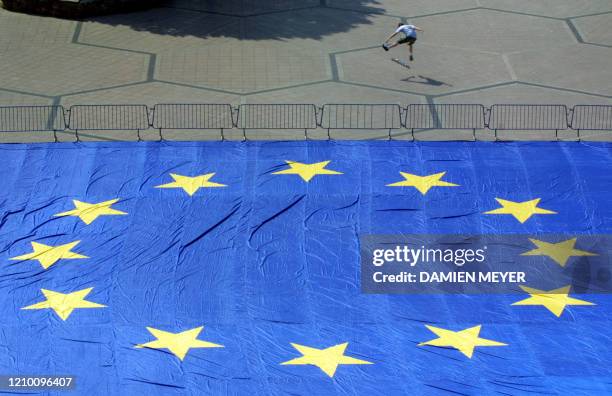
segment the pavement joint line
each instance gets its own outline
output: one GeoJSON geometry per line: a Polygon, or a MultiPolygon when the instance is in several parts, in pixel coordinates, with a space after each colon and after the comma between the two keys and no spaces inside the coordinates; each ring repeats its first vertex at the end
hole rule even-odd
{"type": "Polygon", "coordinates": [[[81,91],[69,92],[58,95],[58,97],[64,97],[84,94],[96,92],[100,92],[113,89],[122,88],[140,85],[145,84],[150,82],[143,79],[143,81],[133,82],[106,87],[96,88],[81,91]]]}
{"type": "Polygon", "coordinates": [[[416,15],[405,17],[414,19],[435,16],[452,14],[484,9],[484,7],[471,7],[469,8],[456,10],[444,11],[433,13],[418,15],[416,15]]]}
{"type": "Polygon", "coordinates": [[[4,88],[0,87],[0,91],[4,91],[6,92],[13,93],[30,96],[35,96],[48,99],[52,99],[56,96],[36,93],[11,89],[7,88],[4,88]]]}
{"type": "Polygon", "coordinates": [[[241,95],[245,96],[258,95],[256,94],[266,93],[285,90],[286,89],[297,88],[307,86],[315,85],[323,83],[332,82],[340,82],[329,79],[325,79],[327,80],[322,80],[307,82],[299,84],[286,87],[279,87],[267,89],[256,91],[252,91],[245,93],[241,94],[241,95]]]}
{"type": "Polygon", "coordinates": [[[210,11],[194,9],[183,7],[168,6],[156,7],[159,8],[164,8],[175,9],[192,12],[224,16],[240,18],[245,18],[263,16],[267,15],[284,13],[288,12],[304,10],[322,8],[333,8],[319,5],[315,5],[311,6],[293,8],[278,10],[273,10],[248,14],[237,14],[222,12],[210,11]]]}
{"type": "Polygon", "coordinates": [[[153,82],[155,78],[155,74],[157,58],[157,54],[152,53],[154,54],[150,54],[149,63],[147,71],[147,81],[149,82],[153,82]]]}
{"type": "Polygon", "coordinates": [[[233,95],[239,96],[244,94],[244,93],[213,88],[209,87],[205,87],[183,83],[165,80],[159,79],[154,79],[150,82],[155,82],[184,87],[202,90],[233,95]]]}
{"type": "Polygon", "coordinates": [[[577,27],[570,18],[566,18],[565,21],[571,32],[577,41],[582,44],[585,43],[577,27]]]}
{"type": "Polygon", "coordinates": [[[612,99],[612,95],[607,95],[578,90],[547,85],[542,84],[523,81],[517,81],[518,84],[537,87],[546,88],[555,90],[564,91],[570,93],[575,93],[604,98],[612,99]]]}
{"type": "Polygon", "coordinates": [[[329,53],[328,55],[331,71],[332,76],[331,77],[332,81],[339,81],[339,72],[337,62],[336,54],[332,53],[329,53]]]}
{"type": "Polygon", "coordinates": [[[608,11],[596,13],[581,15],[568,17],[568,19],[574,19],[583,18],[587,17],[604,15],[612,13],[612,9],[611,11],[608,11]]]}
{"type": "Polygon", "coordinates": [[[533,14],[524,12],[516,11],[512,11],[494,8],[488,7],[479,7],[479,9],[486,10],[494,11],[496,12],[513,14],[520,15],[535,17],[539,18],[550,19],[554,20],[561,21],[565,20],[565,18],[559,17],[546,16],[546,15],[533,14]]]}

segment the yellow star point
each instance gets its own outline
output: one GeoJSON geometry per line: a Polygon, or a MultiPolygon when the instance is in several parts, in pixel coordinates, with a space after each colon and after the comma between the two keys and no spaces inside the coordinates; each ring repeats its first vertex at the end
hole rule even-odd
{"type": "Polygon", "coordinates": [[[479,337],[481,325],[476,326],[459,331],[453,331],[428,325],[425,325],[428,329],[438,336],[438,338],[428,341],[420,343],[419,346],[427,345],[441,347],[451,347],[458,350],[470,359],[472,357],[475,347],[490,346],[506,346],[507,344],[479,337]]]}
{"type": "Polygon", "coordinates": [[[415,187],[423,196],[433,187],[454,187],[459,185],[452,183],[441,180],[446,173],[447,172],[442,172],[424,176],[420,176],[404,172],[399,172],[404,178],[405,180],[386,185],[392,187],[415,187]]]}
{"type": "Polygon", "coordinates": [[[33,252],[11,258],[9,259],[14,261],[33,260],[38,261],[43,268],[47,269],[61,259],[80,259],[89,258],[86,256],[71,251],[81,241],[74,241],[66,244],[55,246],[46,245],[41,243],[31,242],[33,252]]]}
{"type": "Polygon", "coordinates": [[[90,293],[93,288],[92,287],[66,294],[45,289],[40,289],[47,300],[29,306],[23,307],[24,310],[43,309],[53,309],[60,318],[65,321],[75,309],[88,308],[101,308],[106,306],[104,305],[85,300],[86,296],[90,293]]]}
{"type": "Polygon", "coordinates": [[[530,238],[529,239],[537,248],[521,254],[523,256],[547,256],[549,257],[562,267],[565,267],[570,257],[583,256],[597,256],[597,254],[583,250],[575,249],[575,246],[577,238],[570,239],[556,243],[550,243],[530,238]]]}
{"type": "Polygon", "coordinates": [[[173,182],[156,186],[154,188],[182,188],[189,196],[193,196],[200,188],[207,188],[226,187],[227,185],[209,181],[216,173],[212,173],[204,174],[192,177],[171,173],[170,176],[175,180],[173,182]]]}
{"type": "Polygon", "coordinates": [[[136,345],[135,348],[167,349],[182,361],[191,348],[221,348],[225,346],[197,339],[200,333],[203,329],[203,326],[192,329],[177,333],[172,333],[149,327],[146,328],[156,339],[156,340],[143,344],[136,345]]]}
{"type": "Polygon", "coordinates": [[[494,199],[503,207],[485,212],[483,214],[509,214],[516,218],[521,223],[525,223],[529,218],[535,214],[557,214],[557,212],[537,207],[541,199],[539,198],[522,202],[518,202],[510,201],[498,198],[494,199]]]}
{"type": "Polygon", "coordinates": [[[526,306],[527,305],[542,305],[559,318],[568,305],[579,305],[583,306],[588,305],[595,305],[594,303],[570,297],[569,298],[569,293],[571,286],[568,285],[560,288],[547,291],[524,286],[520,286],[522,290],[530,294],[529,298],[513,303],[512,305],[526,306]]]}
{"type": "Polygon", "coordinates": [[[113,204],[117,203],[120,199],[115,199],[97,203],[88,203],[77,200],[73,200],[73,202],[75,209],[54,215],[55,217],[68,216],[72,216],[79,217],[85,224],[89,225],[100,216],[107,215],[125,215],[128,213],[111,208],[113,204]]]}
{"type": "Polygon", "coordinates": [[[281,363],[281,365],[313,365],[317,367],[330,377],[334,376],[338,365],[365,365],[374,363],[363,360],[344,355],[348,342],[322,349],[319,349],[293,343],[290,344],[303,355],[303,356],[281,363]]]}
{"type": "Polygon", "coordinates": [[[326,169],[326,166],[332,161],[328,161],[330,160],[311,164],[302,163],[293,161],[285,161],[289,166],[289,168],[279,171],[271,173],[275,175],[294,174],[299,175],[304,181],[308,182],[317,175],[339,175],[344,173],[328,169],[326,169]]]}

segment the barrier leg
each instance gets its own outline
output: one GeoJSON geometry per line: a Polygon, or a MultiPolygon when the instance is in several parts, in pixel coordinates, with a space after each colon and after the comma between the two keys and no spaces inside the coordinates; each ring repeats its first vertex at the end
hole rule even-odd
{"type": "Polygon", "coordinates": [[[391,127],[388,131],[388,140],[392,140],[391,129],[391,127]]]}
{"type": "Polygon", "coordinates": [[[328,136],[328,140],[332,140],[331,139],[330,129],[328,127],[327,132],[328,136]]]}
{"type": "Polygon", "coordinates": [[[75,130],[75,132],[76,142],[80,142],[80,140],[78,130],[75,130]]]}
{"type": "Polygon", "coordinates": [[[581,140],[580,129],[578,129],[577,132],[577,141],[580,142],[581,140]]]}
{"type": "Polygon", "coordinates": [[[142,141],[140,134],[140,130],[138,128],[137,133],[137,139],[139,142],[142,141]]]}
{"type": "Polygon", "coordinates": [[[160,142],[163,141],[163,137],[162,130],[160,127],[159,132],[159,133],[160,141],[159,139],[160,142]]]}
{"type": "Polygon", "coordinates": [[[304,136],[306,141],[308,140],[307,129],[305,129],[304,132],[304,136]]]}
{"type": "Polygon", "coordinates": [[[494,131],[494,141],[496,142],[498,141],[497,130],[496,128],[494,131]]]}
{"type": "Polygon", "coordinates": [[[57,133],[58,132],[54,129],[53,131],[54,141],[56,143],[58,142],[57,133]]]}
{"type": "Polygon", "coordinates": [[[411,129],[411,136],[413,143],[415,140],[415,138],[414,129],[411,129]]]}
{"type": "Polygon", "coordinates": [[[221,128],[221,141],[225,141],[224,130],[225,129],[221,128]]]}
{"type": "Polygon", "coordinates": [[[476,129],[473,129],[473,141],[474,141],[478,140],[476,138],[476,129]]]}
{"type": "Polygon", "coordinates": [[[243,129],[243,142],[246,141],[247,141],[246,130],[247,129],[243,129]]]}
{"type": "Polygon", "coordinates": [[[559,141],[558,132],[557,128],[555,131],[555,137],[556,141],[559,141]]]}

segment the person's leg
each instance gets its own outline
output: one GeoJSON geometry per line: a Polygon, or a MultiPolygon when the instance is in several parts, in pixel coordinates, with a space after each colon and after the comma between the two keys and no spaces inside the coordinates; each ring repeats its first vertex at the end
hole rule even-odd
{"type": "Polygon", "coordinates": [[[398,42],[396,42],[392,44],[387,46],[388,49],[391,49],[399,45],[400,43],[398,42]]]}
{"type": "Polygon", "coordinates": [[[409,49],[410,57],[410,61],[413,61],[414,60],[413,55],[413,43],[409,43],[409,49]]]}

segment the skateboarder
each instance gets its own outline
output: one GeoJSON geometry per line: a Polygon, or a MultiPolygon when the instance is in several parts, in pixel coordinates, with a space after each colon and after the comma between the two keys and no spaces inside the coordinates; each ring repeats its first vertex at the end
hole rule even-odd
{"type": "Polygon", "coordinates": [[[399,23],[397,28],[394,33],[389,36],[385,41],[382,46],[386,51],[397,46],[401,44],[407,43],[409,47],[410,55],[410,61],[414,61],[413,52],[413,45],[417,39],[417,31],[421,32],[424,30],[414,25],[408,24],[399,23]],[[387,43],[395,36],[400,34],[404,36],[395,43],[390,45],[387,43]]]}

